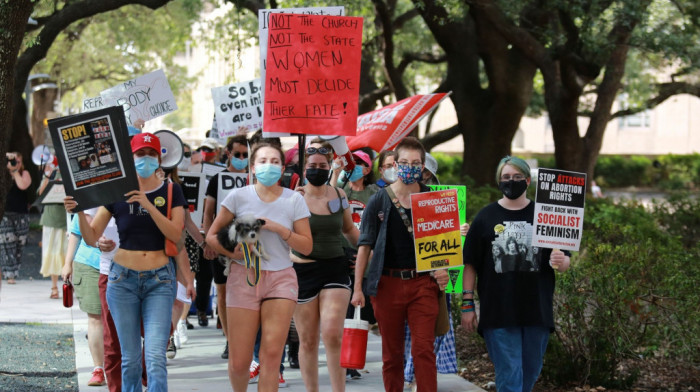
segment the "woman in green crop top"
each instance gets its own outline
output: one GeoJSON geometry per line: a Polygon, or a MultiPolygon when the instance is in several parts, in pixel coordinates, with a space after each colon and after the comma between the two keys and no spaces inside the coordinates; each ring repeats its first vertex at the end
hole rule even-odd
{"type": "Polygon", "coordinates": [[[304,197],[311,214],[310,223],[313,241],[313,251],[308,255],[302,255],[295,252],[292,258],[299,285],[298,304],[294,314],[294,318],[300,341],[299,360],[302,374],[307,391],[315,392],[319,390],[318,375],[318,360],[319,338],[323,336],[330,379],[333,392],[341,392],[345,390],[345,370],[340,365],[340,351],[344,320],[351,293],[351,284],[348,272],[348,262],[343,249],[344,238],[354,245],[358,242],[359,232],[353,223],[346,196],[343,190],[327,185],[332,161],[332,146],[315,138],[306,150],[304,175],[307,181],[303,188],[304,197]]]}

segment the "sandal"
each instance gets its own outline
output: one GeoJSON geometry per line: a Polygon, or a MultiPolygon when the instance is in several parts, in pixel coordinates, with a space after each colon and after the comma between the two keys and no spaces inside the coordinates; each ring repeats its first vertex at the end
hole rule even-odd
{"type": "Polygon", "coordinates": [[[59,299],[59,295],[57,287],[55,287],[51,289],[51,292],[50,299],[59,299]]]}

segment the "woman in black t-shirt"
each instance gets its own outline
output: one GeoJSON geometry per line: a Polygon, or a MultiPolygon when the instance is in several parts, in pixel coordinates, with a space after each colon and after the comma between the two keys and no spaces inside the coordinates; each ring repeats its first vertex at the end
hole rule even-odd
{"type": "Polygon", "coordinates": [[[462,316],[461,324],[468,333],[476,329],[483,335],[496,372],[496,388],[500,391],[530,391],[539,375],[550,332],[554,328],[553,316],[554,268],[561,272],[566,271],[570,263],[569,256],[559,250],[539,249],[531,245],[534,202],[526,198],[526,192],[531,180],[529,167],[524,160],[507,156],[500,161],[496,174],[496,179],[503,196],[500,200],[487,206],[480,211],[472,223],[467,235],[464,250],[464,268],[462,316]],[[480,319],[477,323],[474,301],[474,287],[477,275],[480,304],[480,319]]]}

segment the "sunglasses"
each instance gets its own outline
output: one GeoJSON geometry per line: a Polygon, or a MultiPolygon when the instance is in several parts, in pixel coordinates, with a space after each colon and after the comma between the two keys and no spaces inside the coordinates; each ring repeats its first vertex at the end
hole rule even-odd
{"type": "Polygon", "coordinates": [[[309,155],[320,154],[325,155],[330,154],[332,150],[325,147],[316,148],[314,147],[308,147],[306,150],[306,154],[309,155]]]}
{"type": "Polygon", "coordinates": [[[183,152],[183,156],[186,158],[190,158],[192,154],[192,152],[190,151],[185,151],[187,152],[183,152]]]}
{"type": "Polygon", "coordinates": [[[244,158],[248,158],[248,152],[235,152],[231,155],[234,157],[239,159],[244,158]]]}
{"type": "Polygon", "coordinates": [[[210,153],[214,151],[213,150],[209,148],[205,147],[200,147],[198,150],[198,151],[206,153],[210,153]]]}
{"type": "Polygon", "coordinates": [[[349,205],[347,198],[343,197],[341,198],[337,198],[329,201],[328,204],[329,209],[331,213],[335,213],[339,211],[341,204],[343,209],[348,209],[349,205]]]}

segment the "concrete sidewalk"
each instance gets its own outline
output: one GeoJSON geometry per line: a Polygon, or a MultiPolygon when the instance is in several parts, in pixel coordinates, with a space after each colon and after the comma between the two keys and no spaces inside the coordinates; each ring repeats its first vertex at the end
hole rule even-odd
{"type": "MultiPolygon", "coordinates": [[[[78,309],[77,300],[71,309],[64,308],[61,300],[49,299],[50,280],[19,280],[16,285],[9,285],[4,282],[0,294],[0,322],[35,323],[72,323],[74,330],[76,361],[80,391],[107,392],[107,387],[86,387],[93,367],[86,340],[87,324],[87,315],[78,309]]],[[[227,372],[227,362],[219,357],[226,343],[221,331],[216,329],[214,320],[210,320],[210,327],[202,328],[195,324],[195,329],[188,331],[189,341],[178,350],[176,358],[168,361],[168,378],[169,390],[174,392],[195,391],[217,392],[231,390],[227,372]]],[[[346,388],[347,392],[362,391],[379,391],[384,390],[381,375],[381,339],[371,334],[369,336],[366,369],[362,372],[362,379],[348,381],[346,388]]],[[[470,392],[483,390],[456,375],[448,375],[438,374],[438,391],[443,392],[470,392]]],[[[300,370],[287,368],[283,374],[289,387],[281,390],[290,392],[305,391],[300,370]]],[[[319,391],[331,391],[322,345],[319,355],[319,391]]],[[[248,391],[257,391],[257,385],[252,383],[248,391]]]]}

